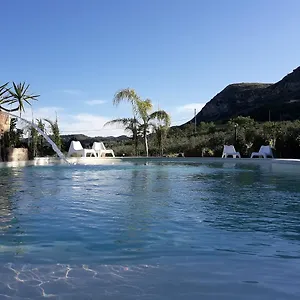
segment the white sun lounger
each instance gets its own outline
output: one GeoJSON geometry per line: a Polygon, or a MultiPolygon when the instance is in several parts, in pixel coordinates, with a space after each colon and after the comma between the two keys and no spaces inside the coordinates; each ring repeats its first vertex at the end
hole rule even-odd
{"type": "Polygon", "coordinates": [[[232,156],[234,158],[241,158],[241,157],[240,153],[236,151],[234,146],[232,145],[224,145],[223,151],[222,158],[227,158],[228,156],[232,156]]]}
{"type": "Polygon", "coordinates": [[[108,154],[111,154],[113,158],[114,156],[115,158],[114,151],[111,149],[106,149],[106,148],[103,142],[94,142],[92,148],[96,153],[97,155],[97,157],[105,157],[107,153],[108,154]]]}
{"type": "Polygon", "coordinates": [[[91,157],[92,156],[96,157],[96,153],[94,149],[84,149],[81,144],[80,141],[71,141],[70,148],[69,146],[68,156],[71,156],[73,154],[78,154],[82,157],[87,157],[87,156],[89,153],[91,157]]]}
{"type": "Polygon", "coordinates": [[[272,150],[270,146],[268,145],[266,146],[262,145],[259,150],[258,152],[254,152],[251,154],[251,158],[254,158],[255,156],[260,157],[266,158],[269,157],[274,158],[272,150]]]}

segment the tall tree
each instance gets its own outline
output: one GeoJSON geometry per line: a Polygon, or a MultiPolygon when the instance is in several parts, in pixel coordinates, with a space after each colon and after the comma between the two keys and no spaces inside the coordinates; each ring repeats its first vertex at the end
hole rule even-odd
{"type": "Polygon", "coordinates": [[[135,153],[136,157],[137,156],[138,142],[138,138],[137,140],[138,134],[138,132],[137,131],[140,124],[136,118],[118,118],[120,119],[115,119],[108,122],[104,124],[104,126],[115,125],[120,125],[124,128],[125,132],[128,132],[132,137],[134,145],[135,153]]]}
{"type": "Polygon", "coordinates": [[[149,154],[148,144],[148,140],[147,136],[149,132],[150,118],[149,114],[152,109],[153,106],[151,100],[149,99],[145,99],[147,100],[140,100],[137,102],[138,114],[141,120],[141,123],[140,128],[142,133],[146,155],[148,158],[149,154]]]}
{"type": "MultiPolygon", "coordinates": [[[[29,155],[30,159],[32,159],[38,155],[38,144],[39,136],[38,132],[33,126],[29,125],[28,125],[24,127],[24,133],[28,135],[28,143],[29,155]]],[[[34,124],[34,120],[32,120],[32,124],[34,124]]]]}
{"type": "Polygon", "coordinates": [[[140,128],[143,137],[146,155],[148,158],[148,140],[147,136],[153,130],[159,135],[157,135],[159,143],[160,152],[162,153],[162,150],[164,139],[170,125],[170,116],[163,110],[159,110],[151,113],[153,107],[152,103],[150,99],[140,100],[137,102],[137,106],[140,119],[141,119],[140,124],[140,128]]]}
{"type": "Polygon", "coordinates": [[[61,139],[60,132],[58,124],[58,121],[56,117],[56,120],[54,122],[48,119],[44,119],[50,126],[51,132],[53,136],[53,141],[61,151],[62,142],[61,139]]]}
{"type": "MultiPolygon", "coordinates": [[[[138,154],[138,139],[137,128],[139,115],[138,104],[140,100],[140,99],[135,90],[133,89],[127,88],[125,89],[119,90],[114,96],[113,100],[113,104],[117,106],[122,102],[128,102],[131,104],[132,108],[133,118],[132,123],[131,123],[133,127],[132,131],[133,135],[133,140],[135,152],[136,157],[138,154]]],[[[114,122],[117,123],[119,122],[114,122]]]]}
{"type": "MultiPolygon", "coordinates": [[[[37,134],[37,152],[39,156],[43,156],[44,154],[44,137],[38,133],[37,134]]],[[[44,132],[45,132],[45,124],[42,119],[37,119],[37,125],[40,130],[44,132]]]]}
{"type": "MultiPolygon", "coordinates": [[[[131,103],[132,107],[133,117],[134,121],[133,123],[135,127],[140,123],[140,127],[142,134],[145,148],[146,156],[148,156],[148,143],[147,139],[148,129],[148,115],[152,108],[152,103],[150,99],[142,100],[138,95],[134,89],[126,88],[128,89],[123,89],[117,92],[114,97],[113,102],[114,105],[119,105],[123,101],[131,103]]],[[[133,138],[135,147],[135,153],[137,156],[138,127],[134,130],[134,134],[133,138]]]]}
{"type": "Polygon", "coordinates": [[[38,148],[38,132],[32,125],[30,128],[30,140],[29,144],[30,156],[32,159],[37,156],[38,148]]]}
{"type": "Polygon", "coordinates": [[[155,133],[158,145],[159,151],[160,156],[163,156],[164,145],[171,122],[170,116],[169,115],[166,111],[162,110],[160,110],[153,112],[149,117],[149,121],[153,120],[152,121],[152,125],[155,133]]]}
{"type": "Polygon", "coordinates": [[[6,145],[4,145],[8,148],[9,147],[20,147],[22,134],[23,134],[23,130],[17,128],[17,118],[11,118],[10,123],[10,127],[9,131],[4,134],[4,137],[6,145]]]}
{"type": "MultiPolygon", "coordinates": [[[[143,138],[146,156],[148,157],[149,153],[148,144],[148,139],[147,137],[151,129],[152,125],[151,121],[156,118],[159,121],[165,120],[167,125],[170,119],[166,117],[167,113],[164,111],[158,111],[151,114],[153,106],[152,101],[148,99],[143,100],[139,97],[134,89],[127,88],[119,91],[115,95],[113,101],[114,104],[117,105],[121,102],[124,101],[130,102],[132,106],[133,116],[134,134],[133,138],[135,142],[135,151],[137,156],[137,146],[138,132],[140,131],[143,138]]],[[[160,127],[161,133],[162,133],[164,127],[160,127]]],[[[159,140],[162,142],[162,139],[159,140]]]]}

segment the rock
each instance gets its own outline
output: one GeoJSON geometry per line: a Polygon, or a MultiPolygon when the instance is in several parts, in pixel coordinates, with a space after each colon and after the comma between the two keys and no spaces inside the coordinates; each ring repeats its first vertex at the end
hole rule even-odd
{"type": "Polygon", "coordinates": [[[0,111],[0,134],[2,134],[8,131],[9,131],[10,127],[10,117],[7,113],[0,111]]]}

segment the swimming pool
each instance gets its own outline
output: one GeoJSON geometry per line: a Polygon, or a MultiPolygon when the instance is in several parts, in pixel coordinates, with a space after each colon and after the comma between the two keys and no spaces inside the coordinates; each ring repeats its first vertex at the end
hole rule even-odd
{"type": "Polygon", "coordinates": [[[274,173],[266,166],[231,163],[190,164],[180,163],[151,163],[147,165],[135,163],[125,163],[113,165],[93,166],[49,166],[0,169],[0,299],[42,299],[48,295],[56,299],[175,299],[271,299],[299,299],[300,295],[300,178],[293,175],[274,173]]]}

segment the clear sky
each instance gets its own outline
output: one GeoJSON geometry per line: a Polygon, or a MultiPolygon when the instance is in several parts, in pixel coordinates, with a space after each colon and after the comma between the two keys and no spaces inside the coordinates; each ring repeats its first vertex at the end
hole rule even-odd
{"type": "MultiPolygon", "coordinates": [[[[228,84],[236,82],[276,82],[299,65],[300,51],[300,0],[294,0],[205,0],[44,0],[11,0],[1,2],[1,45],[0,49],[1,59],[0,83],[11,81],[25,81],[31,84],[31,92],[41,94],[40,100],[32,106],[34,117],[54,117],[57,111],[62,133],[76,132],[91,135],[118,135],[123,131],[109,128],[103,129],[103,123],[113,118],[130,116],[130,105],[122,104],[117,108],[112,105],[113,94],[120,88],[133,87],[142,98],[151,98],[156,107],[167,110],[171,115],[173,124],[180,124],[192,118],[194,107],[198,110],[208,101],[228,84]]],[[[29,108],[25,117],[31,118],[31,113],[29,108]]]]}

